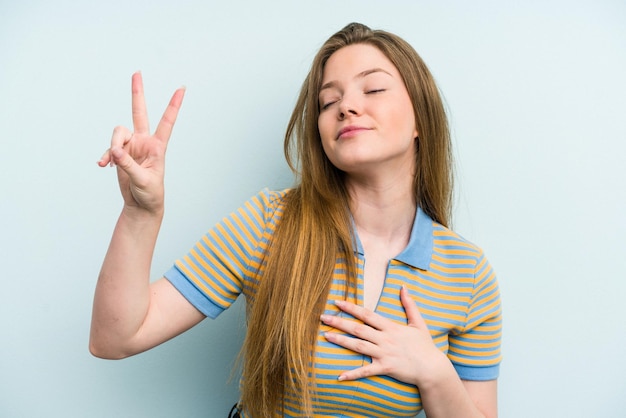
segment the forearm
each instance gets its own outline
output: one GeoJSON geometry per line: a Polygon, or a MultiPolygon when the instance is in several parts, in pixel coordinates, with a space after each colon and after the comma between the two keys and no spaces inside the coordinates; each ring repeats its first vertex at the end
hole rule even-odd
{"type": "Polygon", "coordinates": [[[423,383],[419,386],[421,396],[424,409],[428,418],[455,418],[459,417],[468,418],[495,418],[495,416],[486,415],[480,410],[468,392],[463,382],[459,377],[451,363],[446,359],[436,374],[433,374],[433,378],[423,383]]]}
{"type": "Polygon", "coordinates": [[[96,287],[93,308],[90,341],[90,351],[97,356],[111,358],[119,358],[134,354],[131,346],[133,337],[137,334],[147,315],[150,303],[150,268],[154,250],[162,218],[162,213],[155,214],[143,212],[134,208],[125,208],[120,215],[101,269],[96,287]]]}

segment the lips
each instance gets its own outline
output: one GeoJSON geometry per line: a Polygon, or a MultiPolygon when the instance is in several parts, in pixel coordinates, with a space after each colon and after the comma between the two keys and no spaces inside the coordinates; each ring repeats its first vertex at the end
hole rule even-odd
{"type": "Polygon", "coordinates": [[[340,130],[337,136],[337,139],[351,137],[363,131],[369,130],[371,129],[359,126],[352,125],[344,127],[340,130]]]}

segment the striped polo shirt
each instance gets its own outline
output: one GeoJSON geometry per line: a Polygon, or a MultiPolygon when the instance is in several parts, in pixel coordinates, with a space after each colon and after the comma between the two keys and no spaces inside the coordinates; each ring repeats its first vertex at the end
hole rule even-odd
{"type": "MultiPolygon", "coordinates": [[[[385,282],[376,309],[377,314],[406,325],[407,318],[399,297],[401,286],[406,285],[428,327],[434,342],[447,355],[462,380],[491,380],[498,377],[500,360],[501,320],[500,300],[496,276],[480,249],[431,219],[418,207],[408,246],[389,263],[385,282]]],[[[284,199],[288,191],[270,191],[265,189],[245,203],[241,208],[225,218],[199,240],[186,256],[178,260],[165,276],[190,302],[206,316],[214,318],[227,309],[242,292],[249,304],[253,299],[263,270],[261,260],[284,209],[284,199]]],[[[418,388],[384,375],[363,378],[355,381],[337,381],[341,371],[357,368],[370,362],[370,358],[329,342],[322,335],[331,329],[321,322],[315,352],[314,374],[317,390],[313,403],[314,416],[337,417],[411,417],[422,411],[422,404],[418,388]]],[[[356,319],[338,310],[333,301],[346,295],[347,280],[345,260],[338,256],[324,313],[356,319]]],[[[348,293],[349,300],[363,305],[363,267],[366,259],[356,233],[357,290],[348,293]]],[[[286,417],[301,417],[298,397],[288,393],[284,401],[286,417]]]]}

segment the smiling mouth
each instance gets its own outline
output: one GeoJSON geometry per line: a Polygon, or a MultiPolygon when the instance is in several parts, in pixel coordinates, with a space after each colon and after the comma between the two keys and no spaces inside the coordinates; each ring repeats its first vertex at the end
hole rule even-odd
{"type": "Polygon", "coordinates": [[[371,130],[368,128],[357,126],[349,126],[340,130],[337,136],[337,139],[351,137],[362,131],[371,130]]]}

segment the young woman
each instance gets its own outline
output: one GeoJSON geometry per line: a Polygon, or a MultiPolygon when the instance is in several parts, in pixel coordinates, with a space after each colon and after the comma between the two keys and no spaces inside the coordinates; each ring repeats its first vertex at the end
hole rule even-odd
{"type": "Polygon", "coordinates": [[[185,93],[176,90],[153,136],[149,132],[140,74],[133,74],[132,99],[134,132],[119,126],[98,165],[116,165],[124,205],[100,273],[95,296],[90,347],[94,356],[120,358],[139,353],[178,335],[207,317],[215,318],[243,292],[247,300],[248,329],[244,347],[242,394],[237,410],[246,417],[303,416],[354,417],[414,416],[423,408],[429,417],[497,417],[496,382],[500,360],[501,311],[496,277],[481,250],[447,228],[451,210],[452,171],[449,131],[441,98],[430,72],[412,47],[398,36],[352,23],[331,37],[321,48],[304,83],[286,133],[285,154],[298,179],[295,188],[281,191],[263,190],[212,229],[158,281],[150,284],[149,269],[163,213],[163,177],[165,149],[185,93]]]}

